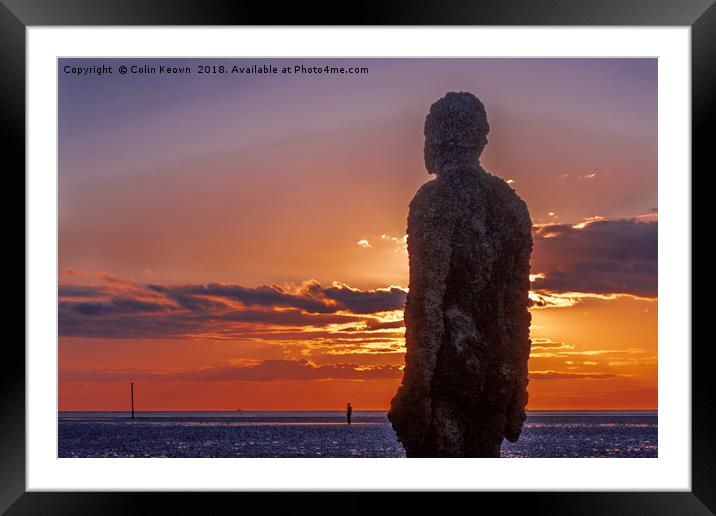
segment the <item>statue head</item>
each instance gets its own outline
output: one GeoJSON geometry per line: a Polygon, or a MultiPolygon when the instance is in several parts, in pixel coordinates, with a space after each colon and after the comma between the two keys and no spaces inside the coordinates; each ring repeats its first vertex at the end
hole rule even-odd
{"type": "Polygon", "coordinates": [[[468,92],[450,92],[431,105],[430,110],[426,117],[424,129],[425,139],[424,154],[426,167],[429,173],[439,174],[454,169],[477,163],[482,152],[487,142],[487,136],[489,129],[486,112],[483,104],[476,96],[468,92]]]}

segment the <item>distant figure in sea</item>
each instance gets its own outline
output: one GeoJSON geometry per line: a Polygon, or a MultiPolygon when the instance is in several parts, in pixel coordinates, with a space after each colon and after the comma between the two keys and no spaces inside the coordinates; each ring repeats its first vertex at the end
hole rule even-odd
{"type": "Polygon", "coordinates": [[[505,181],[486,172],[480,165],[479,158],[486,144],[489,126],[484,106],[474,94],[450,92],[432,105],[425,121],[425,162],[428,172],[437,177],[421,186],[410,204],[407,228],[410,276],[405,315],[407,354],[402,384],[392,402],[388,416],[409,457],[499,457],[503,437],[513,442],[520,437],[527,401],[530,314],[528,308],[530,257],[532,248],[531,221],[527,206],[505,181]]]}
{"type": "Polygon", "coordinates": [[[351,421],[352,415],[353,410],[351,405],[350,402],[347,405],[347,409],[346,413],[347,421],[348,425],[351,425],[351,421]]]}

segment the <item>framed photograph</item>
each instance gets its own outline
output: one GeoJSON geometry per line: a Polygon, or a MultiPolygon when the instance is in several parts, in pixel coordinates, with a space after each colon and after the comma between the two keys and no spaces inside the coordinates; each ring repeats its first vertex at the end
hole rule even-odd
{"type": "MultiPolygon", "coordinates": [[[[209,492],[352,491],[341,503],[356,512],[373,491],[488,492],[543,513],[711,514],[716,506],[709,353],[691,338],[691,171],[705,161],[705,122],[714,108],[716,9],[710,2],[592,2],[429,3],[362,8],[349,20],[310,6],[278,12],[249,3],[2,2],[4,153],[26,174],[7,191],[26,191],[24,247],[6,266],[22,268],[25,294],[24,348],[14,345],[3,382],[2,509],[14,514],[148,511],[140,492],[205,492],[192,498],[152,495],[165,512],[205,510],[209,492]]],[[[8,323],[21,319],[19,302],[8,310],[8,323]]]]}

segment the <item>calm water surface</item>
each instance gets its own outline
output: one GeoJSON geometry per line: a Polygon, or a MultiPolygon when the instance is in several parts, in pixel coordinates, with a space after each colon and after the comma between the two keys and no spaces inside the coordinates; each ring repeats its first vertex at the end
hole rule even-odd
{"type": "MultiPolygon", "coordinates": [[[[344,412],[316,411],[292,411],[270,412],[247,411],[243,412],[140,412],[132,420],[126,412],[60,412],[58,420],[58,457],[405,457],[404,450],[397,440],[384,411],[356,411],[353,415],[353,425],[347,426],[344,412]]],[[[658,416],[656,411],[559,411],[541,412],[533,411],[529,414],[521,436],[517,443],[503,442],[502,450],[503,457],[657,457],[658,416]]]]}

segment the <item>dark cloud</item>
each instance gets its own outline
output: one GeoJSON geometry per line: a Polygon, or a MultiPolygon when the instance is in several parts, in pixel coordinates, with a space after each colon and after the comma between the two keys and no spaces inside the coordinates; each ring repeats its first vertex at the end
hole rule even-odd
{"type": "Polygon", "coordinates": [[[209,312],[229,308],[226,303],[205,297],[178,292],[173,291],[169,288],[150,284],[149,288],[155,291],[163,294],[173,301],[181,308],[195,312],[209,312]]]}
{"type": "Polygon", "coordinates": [[[58,287],[58,297],[70,297],[93,298],[107,297],[100,286],[89,285],[60,284],[58,287]]]}
{"type": "Polygon", "coordinates": [[[325,288],[316,282],[310,282],[293,293],[275,285],[265,285],[257,287],[245,287],[234,284],[221,284],[215,283],[195,285],[180,285],[176,286],[148,285],[151,290],[162,293],[175,301],[184,308],[197,311],[199,310],[221,308],[210,305],[221,300],[236,302],[247,307],[264,307],[293,308],[312,313],[333,313],[339,311],[346,311],[359,314],[368,314],[385,311],[400,310],[405,306],[406,291],[397,287],[363,291],[340,284],[325,288]]]}
{"type": "Polygon", "coordinates": [[[601,294],[622,293],[645,297],[656,297],[658,282],[658,222],[642,222],[630,220],[605,220],[588,223],[582,229],[567,225],[549,225],[536,228],[534,232],[534,248],[532,270],[536,273],[544,273],[545,278],[537,278],[533,284],[533,289],[554,292],[585,292],[601,294]]]}
{"type": "MultiPolygon", "coordinates": [[[[203,285],[164,286],[158,285],[148,285],[150,289],[163,293],[171,298],[179,300],[186,304],[190,299],[199,300],[204,299],[208,296],[215,297],[237,302],[249,307],[259,306],[264,307],[292,307],[316,313],[329,313],[335,311],[335,307],[330,306],[322,299],[312,297],[313,291],[305,291],[300,294],[293,294],[277,286],[267,285],[251,288],[233,284],[223,284],[211,283],[203,285]]],[[[188,305],[188,309],[194,309],[188,305]]]]}
{"type": "Polygon", "coordinates": [[[382,289],[367,291],[360,291],[341,284],[321,290],[324,296],[338,303],[340,307],[353,313],[368,314],[385,311],[403,310],[406,300],[406,291],[400,288],[392,286],[386,289],[382,289]]]}
{"type": "Polygon", "coordinates": [[[59,301],[59,306],[60,312],[65,311],[74,312],[81,315],[88,316],[100,316],[112,314],[133,313],[151,313],[164,312],[170,309],[167,305],[153,302],[149,302],[127,297],[113,297],[108,301],[98,302],[94,301],[84,302],[59,301]]]}
{"type": "MultiPolygon", "coordinates": [[[[296,340],[327,339],[344,333],[339,331],[320,330],[329,324],[361,324],[367,326],[365,317],[345,314],[313,314],[294,309],[282,310],[234,310],[227,312],[210,312],[204,311],[192,312],[180,311],[169,306],[126,299],[114,299],[110,302],[72,302],[60,301],[59,306],[59,335],[64,336],[75,336],[101,338],[179,338],[202,334],[221,339],[235,339],[296,340]],[[268,331],[270,327],[296,328],[295,331],[268,331]],[[306,327],[316,328],[309,333],[299,329],[306,327]]],[[[377,334],[365,331],[351,334],[351,338],[356,339],[377,334]]]]}
{"type": "Polygon", "coordinates": [[[199,333],[205,328],[205,321],[198,320],[193,316],[182,314],[165,314],[161,313],[150,315],[138,313],[130,314],[117,314],[103,308],[88,306],[81,307],[71,306],[61,302],[59,307],[58,328],[59,336],[68,336],[98,338],[129,339],[138,338],[180,338],[199,333]]]}
{"type": "Polygon", "coordinates": [[[406,292],[398,287],[363,291],[337,283],[326,289],[313,280],[295,289],[289,290],[273,285],[246,287],[235,284],[224,284],[150,285],[123,290],[119,295],[104,285],[60,285],[59,330],[61,336],[77,336],[101,338],[175,338],[190,337],[200,334],[208,338],[227,339],[270,338],[278,340],[285,337],[269,329],[273,327],[284,327],[299,340],[324,340],[341,333],[350,333],[354,340],[375,331],[403,327],[402,321],[383,322],[368,316],[375,313],[403,308],[406,292]],[[351,325],[346,332],[340,326],[328,329],[328,325],[351,325]],[[308,327],[314,328],[309,335],[300,329],[308,327]],[[259,338],[261,330],[268,334],[259,338]]]}
{"type": "Polygon", "coordinates": [[[276,310],[272,311],[262,310],[238,310],[218,315],[213,319],[226,321],[241,322],[262,323],[286,326],[321,326],[329,324],[339,324],[361,321],[364,319],[349,315],[317,313],[307,313],[300,310],[292,309],[286,310],[276,310]]]}
{"type": "Polygon", "coordinates": [[[337,364],[317,365],[305,360],[265,360],[254,365],[215,367],[184,370],[163,371],[157,370],[123,370],[119,369],[91,370],[68,370],[60,371],[60,380],[65,381],[152,381],[159,380],[182,381],[306,381],[326,379],[360,380],[395,379],[403,377],[400,365],[383,365],[368,367],[362,367],[356,364],[337,364]]]}

